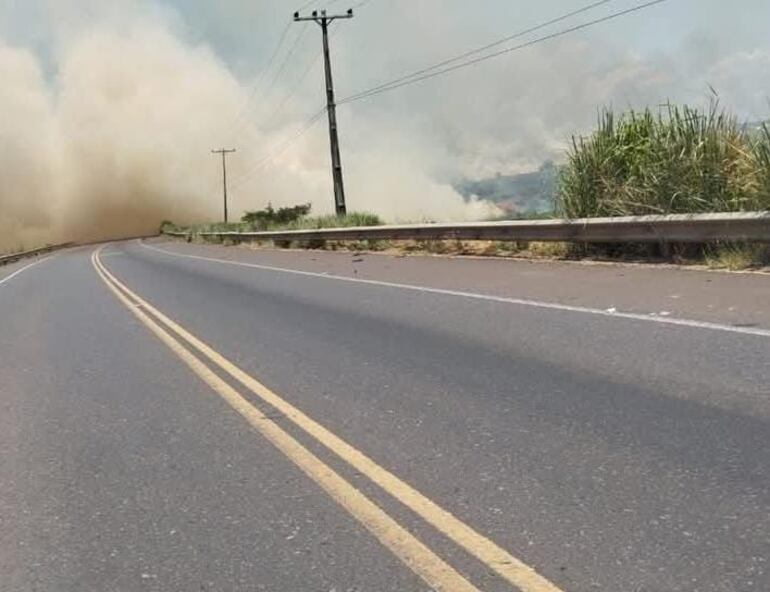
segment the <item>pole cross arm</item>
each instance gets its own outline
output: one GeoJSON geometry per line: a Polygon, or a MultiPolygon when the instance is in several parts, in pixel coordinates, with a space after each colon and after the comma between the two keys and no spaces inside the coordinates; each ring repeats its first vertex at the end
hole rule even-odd
{"type": "Polygon", "coordinates": [[[343,14],[329,15],[328,16],[326,10],[317,11],[313,11],[310,16],[306,16],[302,17],[298,11],[294,13],[293,17],[295,22],[308,21],[313,21],[320,24],[324,21],[328,24],[334,20],[339,19],[345,19],[354,17],[352,8],[343,14]]]}

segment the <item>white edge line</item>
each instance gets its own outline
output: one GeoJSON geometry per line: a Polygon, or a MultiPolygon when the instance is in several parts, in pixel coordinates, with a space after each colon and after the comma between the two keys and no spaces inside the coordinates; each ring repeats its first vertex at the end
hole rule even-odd
{"type": "Polygon", "coordinates": [[[28,269],[53,257],[53,255],[47,257],[39,258],[1,279],[0,280],[0,285],[4,284],[16,276],[20,274],[28,269]]]}
{"type": "Polygon", "coordinates": [[[663,324],[765,337],[770,337],[770,330],[750,327],[740,327],[711,322],[671,317],[661,317],[638,313],[616,312],[592,308],[525,299],[504,297],[491,295],[383,281],[354,278],[344,276],[285,268],[172,252],[145,243],[140,239],[136,241],[145,248],[171,256],[201,260],[257,269],[312,277],[428,293],[452,296],[546,309],[649,322],[663,324]]]}

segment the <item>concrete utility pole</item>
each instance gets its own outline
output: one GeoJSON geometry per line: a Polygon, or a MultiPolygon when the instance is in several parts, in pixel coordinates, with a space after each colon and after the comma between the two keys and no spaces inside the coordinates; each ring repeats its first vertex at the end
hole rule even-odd
{"type": "Polygon", "coordinates": [[[336,107],[331,69],[328,35],[328,25],[336,19],[348,19],[353,17],[353,10],[349,9],[345,14],[328,16],[325,10],[319,11],[313,11],[309,17],[301,17],[298,11],[294,13],[294,21],[313,21],[321,26],[323,37],[323,48],[325,71],[325,77],[331,153],[332,170],[335,201],[335,208],[337,215],[346,215],[346,208],[342,168],[340,155],[336,111],[336,107]]]}
{"type": "Polygon", "coordinates": [[[218,150],[212,150],[211,152],[215,154],[221,154],[222,158],[223,178],[223,188],[224,210],[224,222],[227,223],[228,221],[227,188],[226,161],[226,156],[227,154],[236,152],[236,149],[227,149],[223,148],[218,150]]]}

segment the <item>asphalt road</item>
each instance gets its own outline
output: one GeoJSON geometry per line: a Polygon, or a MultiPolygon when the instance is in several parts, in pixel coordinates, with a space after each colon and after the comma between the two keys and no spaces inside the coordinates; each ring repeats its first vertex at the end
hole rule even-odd
{"type": "Polygon", "coordinates": [[[92,262],[93,247],[68,250],[24,270],[29,261],[0,268],[0,585],[1,591],[275,591],[484,590],[648,592],[770,591],[770,277],[643,268],[320,253],[250,251],[161,242],[108,244],[92,262]],[[196,346],[191,334],[211,347],[196,346]]]}

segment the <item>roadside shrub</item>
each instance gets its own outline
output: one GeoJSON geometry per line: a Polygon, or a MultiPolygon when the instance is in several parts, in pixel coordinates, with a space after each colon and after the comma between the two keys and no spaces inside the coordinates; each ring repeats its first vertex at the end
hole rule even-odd
{"type": "Polygon", "coordinates": [[[249,224],[258,229],[268,229],[274,226],[282,226],[296,221],[308,215],[311,209],[311,204],[307,203],[289,207],[282,207],[276,210],[270,204],[262,210],[254,211],[248,211],[242,216],[241,221],[245,223],[249,224]]]}
{"type": "Polygon", "coordinates": [[[303,217],[280,227],[286,229],[314,229],[344,227],[367,226],[373,226],[382,225],[383,221],[375,214],[364,212],[351,212],[343,216],[338,216],[333,214],[321,216],[309,217],[303,217]]]}
{"type": "Polygon", "coordinates": [[[163,220],[160,224],[159,229],[159,233],[162,234],[165,232],[173,232],[178,231],[178,227],[172,222],[168,220],[163,220]]]}
{"type": "Polygon", "coordinates": [[[754,133],[739,124],[736,118],[721,110],[715,101],[706,113],[690,107],[664,106],[655,114],[649,109],[616,116],[610,108],[600,114],[597,130],[590,137],[573,137],[567,164],[561,173],[557,197],[557,206],[561,214],[569,218],[604,216],[762,210],[770,208],[770,131],[764,125],[760,133],[754,133]]]}

